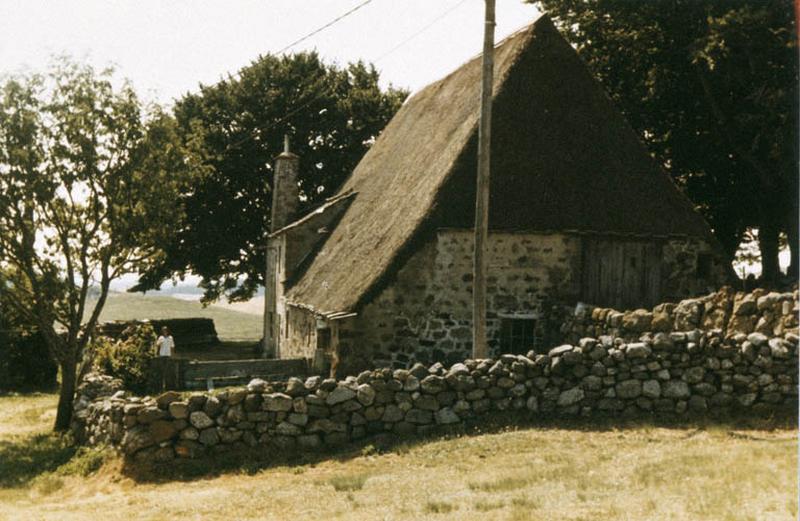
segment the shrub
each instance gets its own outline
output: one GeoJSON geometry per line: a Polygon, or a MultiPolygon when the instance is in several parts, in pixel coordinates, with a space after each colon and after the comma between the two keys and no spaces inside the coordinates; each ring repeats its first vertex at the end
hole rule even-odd
{"type": "Polygon", "coordinates": [[[105,337],[101,337],[96,340],[93,347],[95,352],[94,365],[95,369],[103,373],[121,379],[127,389],[136,392],[145,392],[147,385],[147,377],[150,364],[155,355],[154,346],[156,339],[156,334],[150,324],[136,324],[125,329],[118,340],[114,341],[105,337]]]}
{"type": "Polygon", "coordinates": [[[56,387],[57,366],[50,353],[44,338],[37,330],[21,332],[8,329],[0,332],[0,390],[50,390],[56,387]]]}

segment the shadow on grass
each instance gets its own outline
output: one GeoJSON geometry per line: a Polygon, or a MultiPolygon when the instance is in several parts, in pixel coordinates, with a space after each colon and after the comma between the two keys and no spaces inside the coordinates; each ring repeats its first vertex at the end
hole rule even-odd
{"type": "Polygon", "coordinates": [[[125,476],[142,483],[160,483],[172,481],[189,481],[229,474],[253,474],[272,468],[313,466],[324,461],[345,462],[362,456],[383,453],[405,453],[422,444],[449,439],[526,430],[568,430],[590,432],[601,432],[661,428],[687,431],[687,436],[692,436],[703,430],[727,431],[731,438],[744,438],[755,441],[773,441],[739,432],[744,430],[777,431],[797,430],[797,411],[777,411],[760,416],[730,414],[696,417],[681,415],[666,415],[625,419],[615,416],[589,418],[554,416],[532,418],[529,413],[521,412],[494,413],[458,426],[438,426],[425,435],[401,436],[389,433],[375,434],[339,447],[328,447],[312,451],[288,450],[265,446],[241,450],[230,449],[196,459],[179,459],[166,463],[141,463],[130,460],[124,462],[122,471],[125,476]]]}
{"type": "Polygon", "coordinates": [[[0,440],[0,488],[8,488],[24,486],[41,474],[54,471],[66,463],[74,456],[78,449],[67,436],[62,436],[52,433],[44,433],[30,436],[18,436],[9,440],[0,440]]]}

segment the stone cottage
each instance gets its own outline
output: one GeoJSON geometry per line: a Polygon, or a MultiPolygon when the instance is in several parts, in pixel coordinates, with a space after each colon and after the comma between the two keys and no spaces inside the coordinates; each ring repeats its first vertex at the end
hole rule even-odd
{"type": "MultiPolygon", "coordinates": [[[[697,295],[722,284],[731,270],[707,224],[657,164],[574,51],[546,16],[497,45],[495,63],[488,271],[488,337],[492,353],[522,352],[547,343],[559,310],[580,303],[619,308],[651,307],[659,302],[697,295]]],[[[476,58],[410,97],[335,196],[301,219],[290,222],[296,206],[295,180],[298,158],[287,150],[276,159],[275,226],[268,245],[266,336],[267,356],[315,358],[319,362],[326,360],[340,376],[375,366],[405,366],[414,361],[461,360],[471,351],[471,283],[481,57],[476,58]]]]}

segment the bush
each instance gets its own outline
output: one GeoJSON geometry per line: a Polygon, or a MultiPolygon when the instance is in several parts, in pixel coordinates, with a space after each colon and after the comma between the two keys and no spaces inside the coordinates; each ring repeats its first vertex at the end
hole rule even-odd
{"type": "Polygon", "coordinates": [[[148,371],[155,354],[154,344],[157,338],[152,326],[148,324],[136,324],[125,329],[117,342],[105,337],[98,338],[94,344],[95,357],[94,366],[97,371],[121,379],[126,388],[135,392],[146,392],[148,371]]]}
{"type": "Polygon", "coordinates": [[[0,390],[28,391],[33,390],[53,390],[56,386],[57,366],[50,353],[44,338],[38,331],[28,331],[22,332],[6,329],[0,332],[0,390]]]}

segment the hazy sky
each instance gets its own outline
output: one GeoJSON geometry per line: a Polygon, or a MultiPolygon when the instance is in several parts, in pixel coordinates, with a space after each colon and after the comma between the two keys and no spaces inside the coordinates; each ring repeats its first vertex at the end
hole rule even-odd
{"type": "MultiPolygon", "coordinates": [[[[43,70],[51,55],[65,52],[99,66],[114,64],[122,75],[131,78],[136,88],[147,98],[167,102],[187,91],[196,90],[198,83],[212,83],[246,65],[260,54],[275,52],[360,4],[361,0],[0,0],[0,74],[22,69],[43,70]]],[[[316,49],[327,59],[343,63],[360,59],[376,61],[385,82],[415,90],[439,78],[481,51],[484,1],[480,0],[372,0],[372,2],[292,50],[316,49]],[[436,22],[408,42],[404,42],[438,18],[436,22]]],[[[534,7],[519,0],[497,0],[497,41],[531,22],[539,15],[534,7]]]]}
{"type": "MultiPolygon", "coordinates": [[[[166,103],[188,91],[196,90],[199,83],[212,83],[250,63],[260,54],[274,53],[363,2],[357,0],[0,0],[0,75],[26,69],[43,71],[52,55],[66,53],[100,67],[114,64],[121,75],[130,78],[144,98],[166,103]]],[[[377,63],[383,82],[416,90],[448,73],[481,51],[484,0],[374,0],[354,13],[290,50],[295,51],[316,49],[325,59],[343,64],[360,59],[377,63]]],[[[538,18],[538,10],[520,0],[497,0],[496,42],[538,18]]],[[[132,282],[131,276],[114,285],[122,288],[132,282]]],[[[788,265],[788,252],[782,252],[781,265],[788,265]]],[[[760,272],[760,264],[746,269],[760,272]]]]}
{"type": "MultiPolygon", "coordinates": [[[[0,75],[21,70],[44,71],[52,55],[66,53],[100,67],[114,64],[121,75],[130,78],[144,98],[166,103],[188,91],[196,90],[199,83],[212,83],[250,63],[261,54],[274,53],[363,2],[361,0],[0,0],[0,75]]],[[[484,0],[373,0],[368,4],[290,51],[316,49],[325,59],[343,64],[360,59],[377,63],[383,82],[416,90],[448,73],[482,50],[484,0]]],[[[497,0],[496,41],[533,22],[539,15],[536,8],[519,0],[497,0]]],[[[129,286],[136,278],[132,275],[114,283],[116,290],[129,286]]]]}

